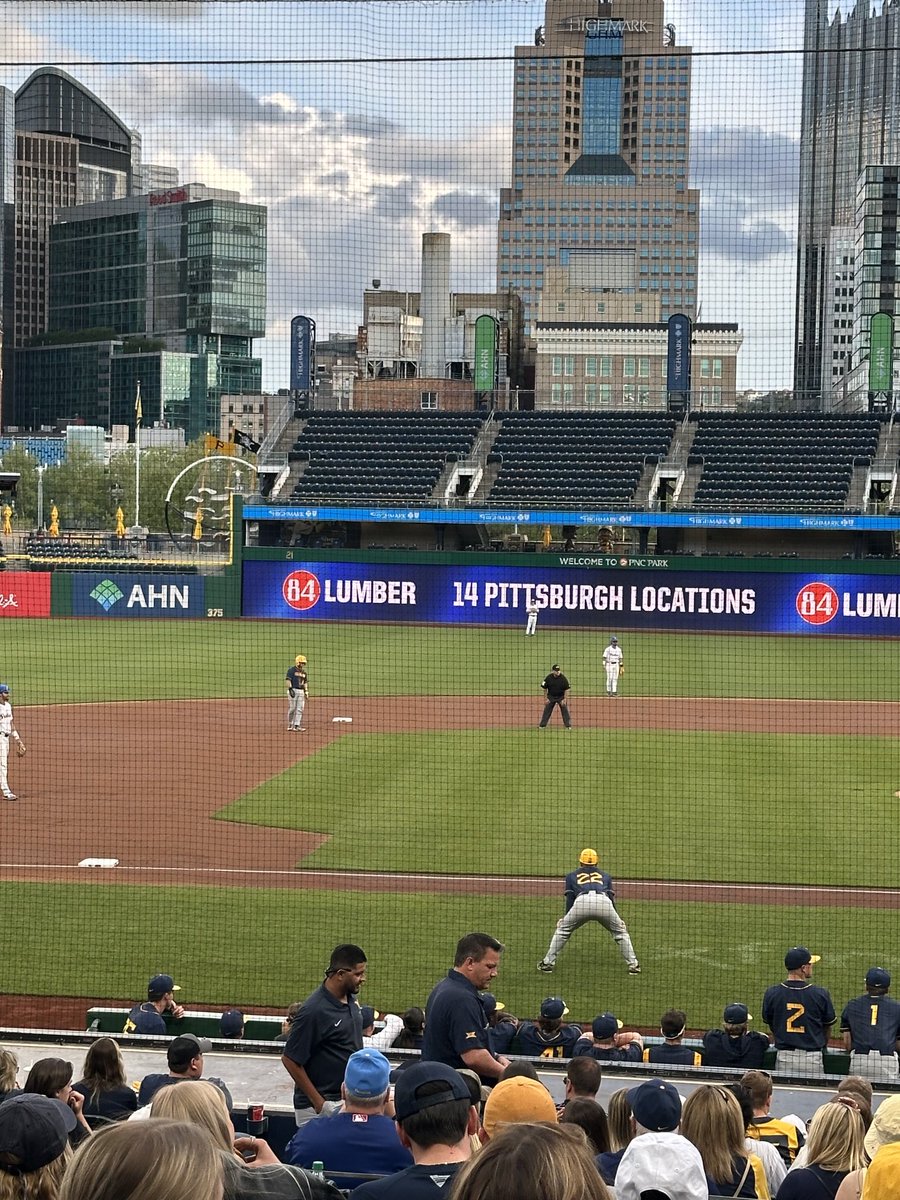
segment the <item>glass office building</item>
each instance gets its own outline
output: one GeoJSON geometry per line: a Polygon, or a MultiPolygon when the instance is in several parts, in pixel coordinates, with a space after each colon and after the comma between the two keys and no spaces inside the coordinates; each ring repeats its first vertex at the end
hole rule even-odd
{"type": "Polygon", "coordinates": [[[677,45],[675,28],[664,25],[663,0],[621,0],[614,6],[592,0],[546,0],[545,23],[536,33],[534,45],[515,47],[512,186],[502,191],[498,236],[498,287],[520,295],[528,332],[541,317],[541,302],[549,273],[562,270],[568,288],[632,298],[629,320],[665,321],[673,312],[696,316],[700,195],[689,187],[691,48],[677,45]]]}

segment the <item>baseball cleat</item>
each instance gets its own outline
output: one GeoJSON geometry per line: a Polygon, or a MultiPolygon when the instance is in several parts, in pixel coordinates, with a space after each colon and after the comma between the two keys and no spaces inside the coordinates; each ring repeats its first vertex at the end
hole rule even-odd
{"type": "Polygon", "coordinates": [[[637,975],[641,973],[641,967],[639,963],[635,963],[628,967],[629,974],[637,975]]]}
{"type": "Polygon", "coordinates": [[[5,794],[5,799],[9,801],[16,801],[17,799],[16,794],[10,792],[5,794]]]}
{"type": "Polygon", "coordinates": [[[553,965],[546,962],[542,959],[537,965],[537,971],[544,973],[551,973],[554,969],[553,965]]]}

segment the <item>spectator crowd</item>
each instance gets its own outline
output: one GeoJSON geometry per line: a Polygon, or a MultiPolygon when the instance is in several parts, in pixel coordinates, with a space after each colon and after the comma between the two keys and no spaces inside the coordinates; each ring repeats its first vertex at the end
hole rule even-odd
{"type": "MultiPolygon", "coordinates": [[[[246,1198],[329,1200],[353,1192],[355,1200],[696,1200],[712,1195],[762,1200],[900,1200],[900,1093],[874,1103],[873,1083],[896,1080],[882,1059],[897,1055],[889,972],[873,967],[866,975],[864,996],[847,1002],[839,1026],[854,1069],[807,1122],[773,1108],[773,1080],[763,1067],[770,1039],[748,1028],[753,1018],[743,1002],[726,1005],[721,1028],[704,1034],[701,1047],[685,1043],[686,1013],[671,1007],[660,1018],[660,1038],[650,1045],[609,1011],[597,1014],[588,1032],[567,1022],[563,997],[547,996],[534,1020],[517,1021],[489,989],[499,970],[503,946],[490,935],[475,932],[460,939],[452,965],[424,1004],[392,1019],[357,1001],[366,977],[366,953],[353,943],[334,948],[321,986],[289,1010],[282,1036],[282,1064],[293,1082],[296,1131],[286,1146],[273,1147],[261,1135],[236,1133],[228,1085],[203,1071],[211,1042],[184,1032],[167,1042],[167,1070],[129,1085],[117,1042],[101,1037],[87,1051],[79,1080],[67,1060],[49,1056],[34,1063],[21,1084],[15,1054],[0,1049],[0,1200],[239,1200],[246,1198]],[[733,1069],[727,1085],[701,1081],[685,1096],[666,1078],[643,1078],[599,1103],[603,1065],[627,1062],[686,1068],[714,1065],[733,1069]],[[559,1105],[539,1077],[534,1059],[566,1059],[565,1094],[559,1105]],[[862,1010],[880,1039],[860,1035],[856,1010],[862,1010]],[[383,1051],[393,1048],[419,1050],[393,1066],[383,1051]],[[879,1026],[882,1017],[893,1034],[888,1052],[879,1026]]],[[[766,991],[762,1010],[779,1056],[795,1075],[819,1074],[834,1012],[828,993],[810,982],[816,955],[794,946],[785,954],[786,979],[766,991]]],[[[183,1014],[171,976],[154,976],[146,1001],[128,1014],[132,1028],[183,1014]]],[[[231,1008],[222,1016],[221,1037],[241,1037],[244,1014],[231,1008]]]]}

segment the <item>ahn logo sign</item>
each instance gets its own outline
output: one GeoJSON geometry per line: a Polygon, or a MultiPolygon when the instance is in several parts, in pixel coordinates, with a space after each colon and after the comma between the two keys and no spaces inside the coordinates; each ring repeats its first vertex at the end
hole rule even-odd
{"type": "Polygon", "coordinates": [[[77,615],[102,615],[136,617],[178,617],[203,615],[203,579],[195,576],[100,576],[95,575],[92,579],[82,580],[76,577],[73,583],[73,612],[77,615]]]}

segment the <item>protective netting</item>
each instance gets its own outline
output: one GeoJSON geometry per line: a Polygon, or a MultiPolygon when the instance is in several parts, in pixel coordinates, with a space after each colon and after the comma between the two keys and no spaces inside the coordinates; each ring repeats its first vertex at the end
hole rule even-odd
{"type": "MultiPolygon", "coordinates": [[[[28,756],[9,759],[10,801],[1,808],[5,1019],[26,1011],[18,997],[141,1000],[151,974],[171,972],[188,1007],[280,1008],[313,989],[336,943],[358,943],[371,961],[365,998],[382,1011],[422,1004],[467,929],[486,929],[508,946],[494,989],[512,1011],[534,1016],[545,993],[560,993],[577,1021],[610,1009],[630,1025],[654,1027],[666,1007],[685,1008],[691,1030],[718,1024],[724,1004],[743,1000],[755,1015],[790,946],[808,944],[840,1011],[870,966],[894,954],[897,592],[891,564],[835,563],[867,550],[861,542],[768,530],[698,542],[678,567],[631,530],[572,535],[533,519],[489,529],[480,545],[404,527],[347,536],[235,526],[230,496],[252,490],[245,465],[202,468],[165,502],[170,481],[204,451],[147,450],[140,523],[133,448],[98,470],[22,441],[4,448],[3,470],[22,472],[18,508],[3,544],[15,583],[0,581],[3,674],[28,756]],[[593,922],[576,932],[547,980],[538,974],[583,847],[613,879],[635,953],[593,922]],[[571,733],[554,710],[542,732],[543,683],[557,662],[571,685],[571,733]],[[42,547],[55,508],[64,532],[83,531],[77,564],[42,547]],[[289,716],[286,674],[299,654],[307,659],[309,699],[289,716]],[[625,673],[609,682],[602,657],[615,633],[625,673]],[[117,507],[124,526],[147,525],[149,542],[114,534],[117,507]],[[526,637],[529,585],[539,586],[537,630],[526,637]],[[274,620],[270,594],[299,620],[274,620]],[[257,558],[240,565],[245,533],[257,558]]],[[[20,118],[14,95],[43,66],[61,70],[93,94],[120,122],[88,133],[79,187],[114,205],[117,136],[135,130],[130,168],[156,210],[181,204],[186,184],[226,190],[265,213],[265,246],[248,216],[243,253],[210,241],[221,290],[242,311],[222,352],[239,391],[288,388],[290,319],[308,313],[322,341],[342,334],[354,366],[365,291],[419,291],[423,233],[449,233],[452,292],[516,295],[536,325],[547,279],[566,268],[616,322],[623,293],[659,325],[675,312],[743,336],[732,389],[787,408],[824,407],[827,373],[868,330],[835,278],[854,252],[861,170],[895,165],[893,83],[870,110],[853,21],[813,4],[694,0],[603,5],[448,0],[431,3],[18,3],[1,4],[6,134],[20,118]],[[885,134],[839,164],[844,209],[817,226],[812,214],[827,185],[800,153],[858,118],[885,134]],[[852,96],[841,109],[811,77],[814,62],[852,96]],[[798,310],[808,372],[794,388],[798,310]],[[254,313],[264,250],[264,329],[254,313]],[[801,147],[805,43],[810,104],[801,147]]],[[[105,298],[76,242],[86,236],[111,270],[127,227],[87,229],[55,249],[62,290],[37,300],[28,320],[74,327],[153,335],[155,322],[119,329],[125,292],[105,298]]],[[[891,5],[873,22],[866,66],[888,79],[900,42],[891,5]]],[[[4,255],[4,283],[24,313],[40,237],[4,255]]],[[[251,412],[192,411],[190,435],[228,436],[251,412]]],[[[17,380],[52,425],[52,385],[35,358],[17,380]]],[[[21,116],[38,141],[59,90],[21,116]]],[[[714,352],[695,363],[695,387],[720,388],[714,352]]],[[[134,424],[135,374],[118,380],[129,401],[108,423],[134,424]]],[[[175,391],[142,420],[163,425],[186,396],[175,391]]],[[[585,389],[605,386],[602,352],[578,378],[585,389]]],[[[888,502],[897,449],[877,428],[870,456],[893,447],[888,502]]],[[[802,485],[775,507],[804,509],[802,485]]],[[[155,326],[184,330],[163,304],[155,326]]],[[[22,325],[15,347],[44,331],[22,325]]],[[[2,162],[6,205],[15,174],[2,162]]],[[[560,350],[559,388],[571,372],[560,350]]]]}

